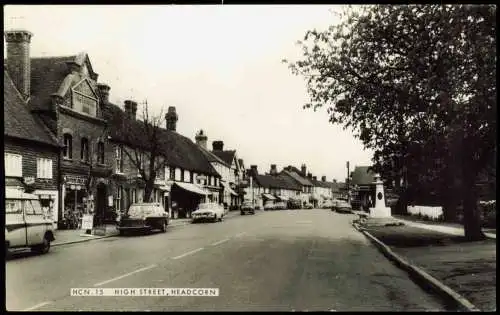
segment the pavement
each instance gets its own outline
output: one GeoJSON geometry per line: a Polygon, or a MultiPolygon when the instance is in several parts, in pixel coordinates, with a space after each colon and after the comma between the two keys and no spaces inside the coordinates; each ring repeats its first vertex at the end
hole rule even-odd
{"type": "Polygon", "coordinates": [[[447,309],[441,299],[423,290],[403,271],[390,262],[367,238],[352,227],[351,222],[356,216],[349,214],[339,214],[323,209],[306,210],[260,211],[254,215],[236,216],[219,223],[194,224],[160,233],[141,236],[110,237],[93,241],[53,247],[47,255],[25,254],[6,261],[6,306],[8,310],[55,311],[318,311],[442,311],[447,309]],[[153,288],[173,287],[188,288],[218,288],[220,295],[216,297],[71,297],[69,288],[153,288]]]}
{"type": "MultiPolygon", "coordinates": [[[[91,241],[100,239],[105,238],[114,237],[119,235],[119,231],[117,230],[115,225],[109,224],[105,226],[105,231],[104,235],[87,234],[82,230],[55,230],[55,240],[51,244],[52,247],[57,246],[91,241]]],[[[172,219],[169,224],[167,228],[172,227],[177,227],[186,225],[191,224],[191,219],[172,219]]],[[[239,211],[231,211],[226,216],[226,220],[240,214],[239,211]]]]}
{"type": "Polygon", "coordinates": [[[464,237],[463,227],[443,224],[415,222],[398,218],[398,221],[403,221],[405,226],[363,226],[363,233],[368,232],[368,236],[387,257],[435,292],[451,301],[463,310],[475,310],[492,311],[496,309],[496,234],[486,233],[490,239],[477,242],[467,242],[464,237]]]}

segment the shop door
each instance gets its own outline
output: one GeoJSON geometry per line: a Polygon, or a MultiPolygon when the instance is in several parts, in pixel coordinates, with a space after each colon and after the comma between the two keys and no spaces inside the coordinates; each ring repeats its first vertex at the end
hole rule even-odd
{"type": "Polygon", "coordinates": [[[105,211],[107,206],[106,203],[106,199],[107,191],[105,183],[101,183],[97,185],[96,204],[95,215],[96,213],[96,221],[95,219],[96,224],[102,224],[104,221],[104,216],[106,211],[105,211]]]}

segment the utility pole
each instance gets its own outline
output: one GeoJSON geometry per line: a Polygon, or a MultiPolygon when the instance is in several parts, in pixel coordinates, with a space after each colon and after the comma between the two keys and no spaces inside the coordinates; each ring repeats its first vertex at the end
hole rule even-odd
{"type": "Polygon", "coordinates": [[[349,161],[346,162],[347,174],[346,182],[347,188],[347,196],[349,204],[351,202],[350,193],[350,165],[349,161]]]}

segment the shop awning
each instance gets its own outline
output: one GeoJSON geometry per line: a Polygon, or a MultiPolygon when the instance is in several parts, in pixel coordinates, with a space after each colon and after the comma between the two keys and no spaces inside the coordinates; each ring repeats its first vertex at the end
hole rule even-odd
{"type": "Polygon", "coordinates": [[[209,194],[208,192],[201,188],[195,185],[190,183],[176,182],[174,184],[183,189],[196,194],[203,195],[205,196],[209,194]]]}
{"type": "Polygon", "coordinates": [[[263,198],[270,200],[276,200],[276,199],[273,195],[269,194],[262,194],[263,198]]]}
{"type": "Polygon", "coordinates": [[[288,197],[280,195],[276,196],[282,201],[287,201],[290,199],[288,197]]]}
{"type": "Polygon", "coordinates": [[[231,188],[227,183],[223,182],[221,182],[225,189],[229,191],[230,193],[231,194],[235,196],[238,196],[238,194],[232,189],[231,188]]]}

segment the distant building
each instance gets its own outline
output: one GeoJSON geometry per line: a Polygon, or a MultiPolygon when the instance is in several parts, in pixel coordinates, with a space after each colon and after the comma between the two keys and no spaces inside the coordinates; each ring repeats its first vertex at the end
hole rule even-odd
{"type": "Polygon", "coordinates": [[[373,207],[375,190],[374,177],[375,173],[372,171],[370,166],[357,166],[352,173],[350,183],[352,195],[351,196],[351,203],[353,208],[357,209],[361,208],[366,210],[370,205],[370,201],[373,207]]]}
{"type": "Polygon", "coordinates": [[[307,169],[305,164],[301,164],[301,170],[298,170],[296,167],[290,166],[285,167],[281,172],[281,174],[285,175],[294,180],[301,188],[301,192],[298,196],[301,200],[303,204],[312,202],[313,196],[312,198],[313,190],[314,185],[308,180],[306,171],[307,169]]]}

